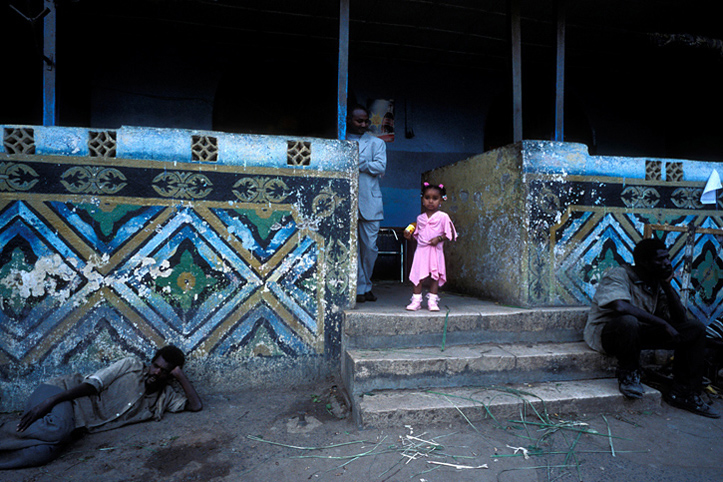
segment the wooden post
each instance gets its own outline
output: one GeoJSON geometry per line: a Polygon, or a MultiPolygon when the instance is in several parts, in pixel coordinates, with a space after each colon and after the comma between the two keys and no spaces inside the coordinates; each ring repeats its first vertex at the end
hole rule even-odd
{"type": "Polygon", "coordinates": [[[522,106],[522,90],[521,67],[521,36],[520,13],[520,0],[509,0],[510,37],[511,43],[512,71],[513,113],[513,142],[518,142],[523,139],[522,106]]]}
{"type": "Polygon", "coordinates": [[[43,126],[55,126],[57,122],[56,91],[56,10],[55,0],[44,0],[45,6],[49,11],[43,20],[43,86],[43,126]]]}
{"type": "Polygon", "coordinates": [[[565,84],[565,47],[566,25],[566,0],[557,0],[556,4],[557,10],[556,56],[556,74],[555,97],[555,128],[554,141],[564,141],[564,106],[565,84]]]}
{"type": "Polygon", "coordinates": [[[341,140],[346,139],[347,96],[348,82],[348,64],[349,42],[349,0],[340,0],[339,31],[339,56],[338,73],[337,96],[337,138],[341,140]]]}

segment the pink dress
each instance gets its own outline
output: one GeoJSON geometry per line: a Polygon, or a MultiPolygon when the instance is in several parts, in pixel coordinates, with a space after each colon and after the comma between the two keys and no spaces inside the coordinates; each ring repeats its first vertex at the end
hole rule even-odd
{"type": "Polygon", "coordinates": [[[420,281],[430,276],[442,286],[446,281],[446,272],[443,248],[444,241],[434,246],[430,245],[428,241],[443,235],[446,239],[455,240],[457,236],[453,223],[447,214],[441,211],[437,211],[430,218],[425,212],[418,216],[416,229],[413,235],[418,243],[414,256],[409,278],[414,285],[418,285],[420,281]]]}

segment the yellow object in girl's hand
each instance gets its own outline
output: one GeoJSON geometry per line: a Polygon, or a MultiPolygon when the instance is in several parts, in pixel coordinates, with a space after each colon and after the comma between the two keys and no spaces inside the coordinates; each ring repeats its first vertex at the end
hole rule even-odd
{"type": "Polygon", "coordinates": [[[410,234],[414,232],[416,229],[416,223],[411,223],[406,227],[405,231],[410,233],[410,234]]]}

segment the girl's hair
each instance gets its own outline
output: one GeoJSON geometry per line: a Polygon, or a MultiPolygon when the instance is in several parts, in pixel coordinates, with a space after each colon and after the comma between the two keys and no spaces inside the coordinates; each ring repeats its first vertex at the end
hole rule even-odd
{"type": "Polygon", "coordinates": [[[426,190],[431,189],[436,189],[440,191],[440,196],[441,194],[442,198],[446,200],[446,189],[443,184],[434,185],[427,182],[423,182],[421,189],[421,191],[422,197],[426,191],[426,190]]]}

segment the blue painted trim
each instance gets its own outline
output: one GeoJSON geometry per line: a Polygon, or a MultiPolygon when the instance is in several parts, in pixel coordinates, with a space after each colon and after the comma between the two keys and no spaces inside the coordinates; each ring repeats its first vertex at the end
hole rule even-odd
{"type": "MultiPolygon", "coordinates": [[[[357,169],[358,157],[356,143],[330,139],[232,134],[219,132],[139,127],[124,127],[115,130],[117,143],[116,158],[181,162],[197,162],[205,164],[277,168],[315,171],[352,173],[357,169]],[[218,161],[193,161],[191,148],[193,135],[216,137],[218,148],[218,161]],[[307,166],[292,166],[287,163],[288,141],[302,141],[311,143],[311,163],[307,166]]],[[[104,131],[100,129],[7,125],[0,125],[0,128],[30,128],[34,129],[35,153],[39,155],[78,156],[89,156],[88,140],[90,132],[104,131]]],[[[0,146],[0,152],[5,152],[4,147],[0,146]]]]}
{"type": "Polygon", "coordinates": [[[723,175],[723,165],[719,162],[709,162],[677,159],[655,158],[642,158],[615,156],[590,156],[586,146],[582,144],[547,141],[522,141],[523,172],[538,174],[557,174],[565,176],[576,175],[625,178],[634,179],[645,179],[646,171],[646,161],[660,161],[663,165],[663,173],[665,173],[665,165],[672,162],[683,162],[684,181],[705,182],[714,168],[719,170],[719,174],[723,175]]]}

